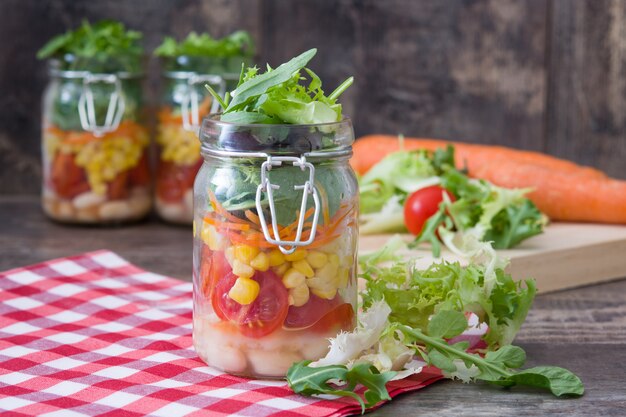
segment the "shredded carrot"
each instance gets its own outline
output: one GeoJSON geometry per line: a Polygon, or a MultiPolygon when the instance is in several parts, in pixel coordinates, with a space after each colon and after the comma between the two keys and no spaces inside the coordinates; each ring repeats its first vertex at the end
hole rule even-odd
{"type": "Polygon", "coordinates": [[[205,222],[221,229],[226,229],[246,231],[250,230],[250,224],[235,223],[223,222],[213,218],[207,216],[204,219],[205,222]]]}
{"type": "Polygon", "coordinates": [[[247,210],[244,212],[246,217],[247,218],[253,223],[259,226],[261,225],[260,218],[254,213],[250,210],[247,210]]]}
{"type": "Polygon", "coordinates": [[[234,223],[242,223],[247,224],[248,222],[233,215],[226,210],[218,201],[215,195],[212,190],[208,189],[208,194],[211,206],[216,213],[234,223]]]}

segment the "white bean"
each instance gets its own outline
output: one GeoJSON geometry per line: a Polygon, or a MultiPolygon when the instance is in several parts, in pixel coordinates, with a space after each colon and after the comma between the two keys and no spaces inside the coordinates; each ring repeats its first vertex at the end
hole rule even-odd
{"type": "Polygon", "coordinates": [[[87,223],[91,223],[99,221],[98,206],[93,206],[91,207],[84,208],[76,211],[76,220],[87,223]]]}
{"type": "Polygon", "coordinates": [[[60,219],[66,220],[70,220],[74,219],[75,215],[74,213],[74,209],[70,201],[58,200],[56,207],[56,211],[54,214],[54,216],[60,219]]]}
{"type": "Polygon", "coordinates": [[[104,195],[97,194],[91,191],[77,195],[72,201],[73,206],[78,210],[84,209],[90,207],[101,204],[106,200],[106,196],[104,195]]]}
{"type": "Polygon", "coordinates": [[[124,220],[133,217],[133,212],[128,202],[123,200],[116,201],[107,202],[101,205],[99,209],[99,217],[104,220],[124,220]]]}
{"type": "Polygon", "coordinates": [[[327,339],[319,338],[311,338],[311,340],[306,343],[302,344],[301,352],[305,360],[310,360],[314,361],[319,359],[323,357],[328,353],[329,347],[329,342],[327,339]]]}
{"type": "Polygon", "coordinates": [[[196,349],[200,350],[198,353],[208,364],[226,372],[237,373],[241,373],[247,368],[247,361],[245,355],[239,350],[233,347],[214,343],[214,341],[210,340],[201,346],[201,344],[196,344],[196,349]]]}
{"type": "Polygon", "coordinates": [[[249,350],[247,353],[251,366],[255,374],[260,376],[275,377],[284,377],[293,363],[303,360],[302,355],[293,351],[281,351],[273,350],[269,351],[265,350],[249,350]]]}
{"type": "Polygon", "coordinates": [[[149,196],[145,194],[138,194],[130,198],[129,202],[131,209],[135,216],[139,217],[149,211],[151,204],[151,200],[149,196]]]}
{"type": "Polygon", "coordinates": [[[182,221],[186,221],[187,219],[183,203],[167,203],[157,199],[156,204],[156,208],[159,215],[166,220],[171,221],[177,222],[182,221]]]}

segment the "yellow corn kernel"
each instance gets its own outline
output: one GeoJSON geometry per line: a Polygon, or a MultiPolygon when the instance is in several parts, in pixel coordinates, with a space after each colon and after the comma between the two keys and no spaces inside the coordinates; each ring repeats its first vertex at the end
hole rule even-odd
{"type": "Polygon", "coordinates": [[[260,290],[260,286],[258,282],[254,280],[247,278],[239,277],[235,282],[235,283],[228,293],[229,297],[238,303],[242,305],[246,305],[250,304],[255,301],[258,296],[260,290]]]}
{"type": "Polygon", "coordinates": [[[302,260],[306,258],[307,256],[307,250],[298,248],[293,253],[285,255],[284,256],[286,260],[292,262],[302,260]]]}
{"type": "Polygon", "coordinates": [[[283,285],[287,288],[294,288],[305,283],[306,282],[306,278],[302,273],[295,269],[291,268],[286,272],[282,278],[283,285]]]}
{"type": "Polygon", "coordinates": [[[289,290],[289,294],[288,299],[289,305],[292,305],[296,307],[300,307],[308,302],[310,295],[308,286],[305,284],[303,284],[289,290]]]}
{"type": "Polygon", "coordinates": [[[225,249],[225,256],[231,268],[235,260],[235,250],[233,246],[230,246],[225,249]]]}
{"type": "Polygon", "coordinates": [[[334,298],[337,292],[337,288],[327,289],[323,289],[311,288],[311,292],[315,295],[321,298],[328,299],[330,300],[334,298]]]}
{"type": "Polygon", "coordinates": [[[236,258],[233,262],[232,267],[232,272],[239,277],[247,278],[251,278],[254,275],[255,271],[252,267],[244,263],[237,259],[236,258]]]}
{"type": "Polygon", "coordinates": [[[328,255],[329,263],[330,263],[336,267],[338,267],[340,263],[340,261],[338,255],[334,253],[332,253],[328,255]]]}
{"type": "Polygon", "coordinates": [[[281,277],[289,270],[291,266],[289,262],[285,262],[279,266],[273,267],[272,269],[277,275],[281,277]]]}
{"type": "Polygon", "coordinates": [[[314,268],[320,268],[324,266],[328,261],[328,257],[325,253],[317,251],[309,251],[306,259],[310,266],[314,268]]]}
{"type": "Polygon", "coordinates": [[[338,282],[337,275],[327,278],[323,278],[316,276],[312,278],[307,278],[306,281],[307,285],[312,289],[329,290],[337,287],[338,282]]]}
{"type": "Polygon", "coordinates": [[[211,250],[216,251],[222,250],[226,247],[227,243],[226,238],[218,233],[214,226],[204,223],[202,227],[201,233],[201,237],[203,241],[211,250]]]}
{"type": "Polygon", "coordinates": [[[315,271],[315,276],[327,281],[333,281],[336,275],[338,270],[338,266],[330,262],[315,271]]]}
{"type": "Polygon", "coordinates": [[[340,268],[337,274],[337,287],[341,289],[347,287],[349,280],[349,269],[344,268],[340,268]]]}
{"type": "Polygon", "coordinates": [[[243,244],[235,245],[235,258],[241,262],[249,265],[252,260],[257,256],[260,251],[259,248],[243,244]]]}
{"type": "Polygon", "coordinates": [[[306,260],[302,259],[304,260],[295,261],[292,263],[292,267],[303,274],[305,277],[310,278],[314,276],[315,275],[314,271],[306,260]]]}
{"type": "Polygon", "coordinates": [[[266,253],[262,252],[261,252],[250,262],[250,266],[259,271],[263,272],[268,270],[270,265],[269,257],[266,253]]]}
{"type": "Polygon", "coordinates": [[[269,265],[273,267],[278,266],[279,266],[285,262],[285,257],[282,252],[278,249],[274,249],[270,251],[269,256],[269,265]]]}

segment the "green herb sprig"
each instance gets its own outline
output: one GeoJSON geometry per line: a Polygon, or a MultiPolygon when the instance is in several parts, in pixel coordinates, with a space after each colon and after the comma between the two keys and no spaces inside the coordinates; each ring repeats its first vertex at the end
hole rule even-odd
{"type": "Polygon", "coordinates": [[[179,42],[172,37],[165,37],[162,43],[154,51],[154,56],[165,57],[192,56],[199,57],[212,57],[221,58],[241,56],[246,57],[251,57],[254,53],[254,43],[249,33],[245,31],[237,31],[220,39],[216,39],[212,37],[207,33],[199,34],[192,32],[183,40],[179,42]]]}
{"type": "Polygon", "coordinates": [[[108,20],[103,20],[94,24],[84,21],[80,27],[55,37],[45,44],[37,53],[37,58],[41,59],[56,58],[63,59],[63,69],[87,69],[95,71],[106,71],[110,69],[121,71],[136,72],[140,70],[140,58],[144,51],[140,43],[143,35],[139,32],[126,29],[122,23],[108,20]],[[89,65],[89,68],[80,68],[85,65],[89,65]]]}

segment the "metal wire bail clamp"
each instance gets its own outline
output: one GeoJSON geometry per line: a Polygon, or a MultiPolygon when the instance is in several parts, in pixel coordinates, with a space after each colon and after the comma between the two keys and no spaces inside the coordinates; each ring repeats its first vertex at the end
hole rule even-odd
{"type": "MultiPolygon", "coordinates": [[[[181,112],[183,127],[186,130],[198,134],[200,126],[199,105],[200,96],[197,91],[196,86],[201,83],[208,83],[215,87],[219,95],[224,96],[226,89],[226,83],[224,78],[219,75],[202,75],[194,74],[187,79],[188,89],[188,94],[185,95],[181,103],[181,112]]],[[[219,109],[219,102],[213,99],[211,106],[210,113],[216,113],[219,109]]]]}
{"type": "Polygon", "coordinates": [[[306,161],[306,156],[303,155],[299,157],[283,156],[279,157],[267,155],[267,160],[261,165],[261,182],[257,188],[256,197],[255,202],[263,233],[266,240],[270,243],[278,246],[282,253],[287,254],[291,254],[300,246],[306,246],[310,244],[314,241],[319,217],[320,207],[320,202],[318,192],[314,184],[315,167],[311,163],[306,161]],[[281,166],[283,162],[291,162],[293,166],[300,167],[301,171],[309,170],[309,179],[302,185],[293,186],[295,190],[303,190],[303,194],[298,219],[298,224],[295,238],[293,241],[281,240],[279,234],[274,201],[273,191],[281,187],[270,182],[267,173],[271,170],[273,166],[281,166]],[[304,226],[306,208],[309,194],[312,194],[314,202],[314,214],[309,237],[306,241],[302,241],[302,230],[304,226]],[[266,223],[261,202],[263,193],[267,194],[274,237],[271,236],[266,223]]]}
{"type": "Polygon", "coordinates": [[[87,73],[83,78],[83,88],[78,103],[78,111],[82,129],[91,132],[98,137],[108,132],[114,131],[118,128],[125,110],[125,102],[122,93],[121,82],[117,75],[113,74],[97,74],[87,73]],[[93,92],[90,85],[98,82],[108,84],[114,85],[114,90],[109,99],[105,120],[103,125],[98,125],[95,109],[93,92]]]}

